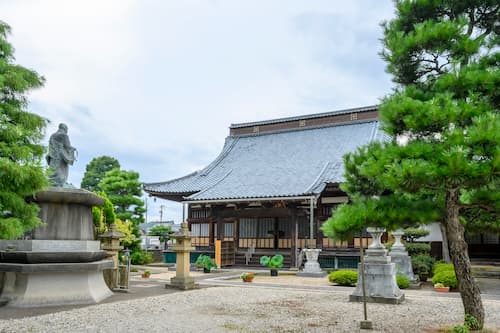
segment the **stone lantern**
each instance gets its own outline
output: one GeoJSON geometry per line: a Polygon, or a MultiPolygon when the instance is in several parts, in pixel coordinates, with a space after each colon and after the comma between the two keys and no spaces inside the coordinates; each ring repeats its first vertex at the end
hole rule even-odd
{"type": "Polygon", "coordinates": [[[109,288],[112,289],[117,288],[118,261],[118,253],[124,248],[120,244],[120,238],[126,236],[122,233],[115,230],[115,224],[111,224],[108,231],[98,236],[101,240],[101,245],[102,249],[106,251],[109,257],[113,260],[114,268],[103,271],[105,281],[109,288]]]}
{"type": "Polygon", "coordinates": [[[179,231],[170,236],[172,238],[176,240],[175,246],[171,249],[176,253],[176,276],[170,279],[170,283],[165,286],[185,290],[199,288],[199,285],[195,283],[194,278],[189,275],[190,269],[190,252],[195,249],[191,245],[191,233],[188,229],[187,223],[183,222],[179,231]]]}

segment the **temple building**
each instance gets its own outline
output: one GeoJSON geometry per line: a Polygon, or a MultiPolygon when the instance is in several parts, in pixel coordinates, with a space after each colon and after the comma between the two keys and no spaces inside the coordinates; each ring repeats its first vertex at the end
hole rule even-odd
{"type": "Polygon", "coordinates": [[[376,105],[361,108],[248,123],[232,124],[221,153],[213,162],[204,169],[179,178],[163,182],[144,184],[144,190],[152,196],[183,203],[187,205],[189,227],[195,237],[192,244],[200,251],[211,252],[217,239],[228,245],[229,251],[241,260],[250,253],[279,253],[284,255],[286,265],[296,266],[298,249],[309,247],[322,248],[321,263],[327,266],[342,266],[342,259],[357,262],[359,238],[341,242],[335,242],[323,236],[319,228],[340,203],[348,202],[348,198],[338,185],[344,181],[343,156],[372,141],[389,140],[379,128],[378,113],[376,105]]]}

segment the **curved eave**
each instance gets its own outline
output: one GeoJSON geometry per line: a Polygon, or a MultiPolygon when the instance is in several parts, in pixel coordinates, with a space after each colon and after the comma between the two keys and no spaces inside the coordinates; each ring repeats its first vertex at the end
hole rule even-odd
{"type": "Polygon", "coordinates": [[[226,203],[247,202],[251,202],[274,201],[300,201],[313,199],[316,200],[320,196],[317,194],[310,194],[312,195],[289,196],[285,196],[253,197],[231,198],[225,198],[203,199],[198,199],[200,200],[186,198],[183,202],[188,204],[193,203],[226,203]]]}
{"type": "Polygon", "coordinates": [[[150,196],[159,198],[167,200],[179,202],[182,202],[186,199],[183,199],[197,192],[186,192],[178,193],[164,192],[160,192],[150,191],[145,189],[144,191],[148,193],[149,195],[150,196]]]}

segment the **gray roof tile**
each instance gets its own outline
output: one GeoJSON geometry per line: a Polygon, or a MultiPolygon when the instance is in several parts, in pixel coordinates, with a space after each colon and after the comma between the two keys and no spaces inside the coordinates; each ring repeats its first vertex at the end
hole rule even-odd
{"type": "Polygon", "coordinates": [[[344,181],[343,156],[360,146],[375,140],[389,140],[380,131],[378,121],[365,122],[315,128],[307,128],[289,131],[234,137],[227,137],[223,150],[216,160],[204,169],[181,178],[161,183],[145,184],[144,187],[147,192],[183,194],[186,201],[192,201],[302,196],[319,194],[328,183],[338,183],[344,181]]]}

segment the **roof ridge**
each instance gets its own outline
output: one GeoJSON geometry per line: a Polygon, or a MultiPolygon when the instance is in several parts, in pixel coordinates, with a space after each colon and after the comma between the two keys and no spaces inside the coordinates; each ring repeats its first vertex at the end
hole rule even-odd
{"type": "Polygon", "coordinates": [[[369,106],[354,108],[345,109],[333,111],[304,115],[295,116],[279,118],[272,119],[261,121],[248,122],[231,124],[230,129],[262,125],[274,124],[278,123],[309,119],[326,117],[336,115],[338,115],[355,112],[367,112],[375,110],[378,108],[378,105],[371,105],[369,106]]]}
{"type": "Polygon", "coordinates": [[[244,134],[229,136],[227,137],[236,138],[240,138],[260,136],[270,135],[290,132],[299,131],[304,131],[313,130],[331,127],[355,125],[373,122],[379,123],[381,121],[377,119],[364,119],[362,120],[348,121],[336,123],[330,123],[307,127],[290,128],[272,131],[264,132],[260,132],[244,134]]]}

